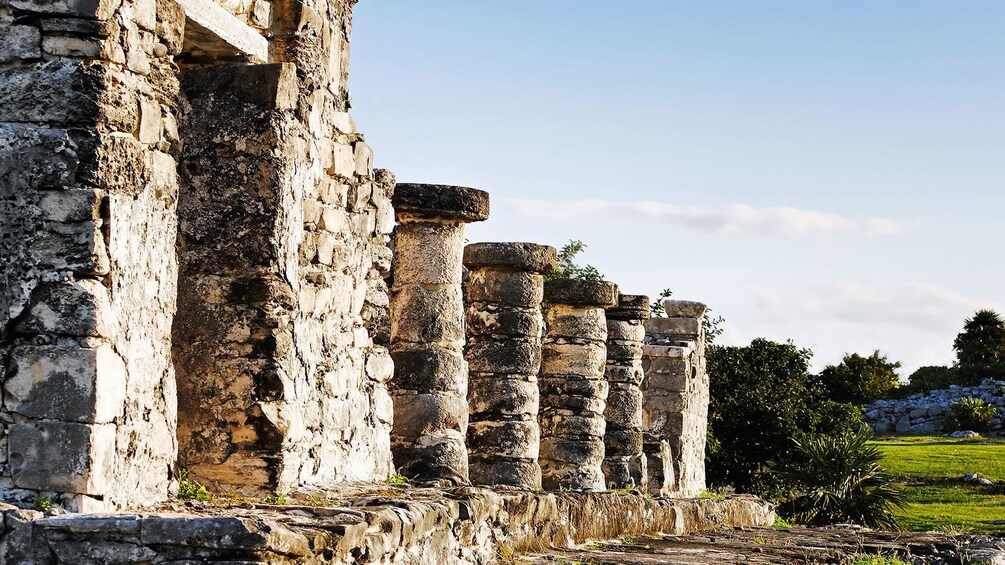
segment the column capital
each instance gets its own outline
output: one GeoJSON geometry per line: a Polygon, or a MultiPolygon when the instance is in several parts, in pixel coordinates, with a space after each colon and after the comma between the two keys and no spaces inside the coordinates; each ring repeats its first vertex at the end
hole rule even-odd
{"type": "Polygon", "coordinates": [[[466,187],[433,184],[397,183],[392,200],[396,216],[399,221],[410,219],[424,220],[459,221],[465,223],[483,221],[489,217],[490,205],[488,192],[466,187]]]}
{"type": "Polygon", "coordinates": [[[574,306],[611,308],[617,304],[618,293],[616,284],[608,281],[595,281],[572,279],[556,279],[545,282],[544,293],[544,302],[550,304],[561,304],[574,306]]]}
{"type": "Polygon", "coordinates": [[[481,242],[467,245],[464,250],[464,265],[470,269],[485,267],[501,267],[541,274],[548,274],[553,272],[557,265],[557,252],[555,248],[550,246],[521,242],[481,242]]]}

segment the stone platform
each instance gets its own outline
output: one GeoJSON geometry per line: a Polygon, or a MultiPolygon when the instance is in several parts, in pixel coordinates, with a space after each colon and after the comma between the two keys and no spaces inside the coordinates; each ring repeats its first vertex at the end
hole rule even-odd
{"type": "Polygon", "coordinates": [[[658,499],[632,493],[553,493],[466,487],[441,489],[382,486],[294,499],[285,504],[198,502],[174,503],[138,513],[45,515],[4,505],[0,536],[0,563],[99,565],[135,563],[266,563],[289,564],[343,563],[416,563],[431,564],[508,562],[525,553],[580,546],[590,540],[632,537],[650,534],[680,535],[726,527],[768,525],[775,519],[771,505],[759,499],[742,496],[720,499],[658,499]]]}
{"type": "Polygon", "coordinates": [[[869,531],[854,527],[800,528],[737,527],[682,536],[668,535],[635,537],[606,542],[593,542],[577,549],[553,550],[525,557],[520,563],[539,565],[586,563],[593,565],[634,565],[653,564],[676,565],[761,563],[768,564],[810,563],[815,564],[851,564],[855,555],[866,555],[892,557],[914,564],[958,564],[963,563],[990,565],[1005,564],[1005,538],[990,536],[974,536],[927,533],[869,531]]]}

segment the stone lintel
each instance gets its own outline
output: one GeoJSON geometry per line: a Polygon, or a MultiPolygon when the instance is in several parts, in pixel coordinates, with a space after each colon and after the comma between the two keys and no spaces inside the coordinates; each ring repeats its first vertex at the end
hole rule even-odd
{"type": "Polygon", "coordinates": [[[621,320],[647,320],[650,316],[650,301],[648,296],[644,295],[626,295],[618,293],[618,304],[607,310],[606,315],[608,319],[621,320]]]}
{"type": "Polygon", "coordinates": [[[707,309],[706,305],[702,303],[694,301],[665,299],[662,304],[669,318],[693,318],[698,319],[702,318],[707,309]]]}
{"type": "Polygon", "coordinates": [[[556,279],[545,282],[544,303],[576,306],[609,308],[617,304],[618,293],[616,284],[606,281],[592,281],[573,279],[556,279]]]}
{"type": "Polygon", "coordinates": [[[701,322],[699,318],[680,318],[673,317],[669,318],[651,318],[645,322],[646,333],[667,336],[681,336],[685,338],[692,338],[700,335],[701,329],[701,322]]]}
{"type": "Polygon", "coordinates": [[[643,345],[643,357],[658,358],[674,358],[683,359],[689,351],[689,348],[674,346],[652,345],[643,345]]]}
{"type": "Polygon", "coordinates": [[[521,242],[485,242],[466,245],[464,251],[464,265],[469,268],[488,267],[501,267],[543,274],[549,274],[555,270],[557,263],[557,252],[555,248],[550,246],[521,242]]]}
{"type": "Polygon", "coordinates": [[[255,63],[267,62],[269,46],[266,38],[218,4],[210,0],[176,0],[182,7],[186,17],[184,52],[200,51],[211,56],[233,56],[246,55],[255,63]]]}
{"type": "Polygon", "coordinates": [[[466,187],[433,184],[397,183],[395,189],[392,202],[398,219],[411,218],[423,220],[440,220],[468,222],[484,221],[489,217],[490,205],[488,192],[466,187]]]}
{"type": "Polygon", "coordinates": [[[271,109],[290,109],[295,108],[299,91],[295,65],[291,63],[274,63],[254,65],[217,65],[192,68],[184,71],[182,84],[189,99],[193,100],[210,93],[224,93],[245,102],[271,109]]]}

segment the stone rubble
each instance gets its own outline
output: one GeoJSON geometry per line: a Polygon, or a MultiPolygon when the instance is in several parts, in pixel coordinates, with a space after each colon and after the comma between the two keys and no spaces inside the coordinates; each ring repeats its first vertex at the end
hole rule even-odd
{"type": "Polygon", "coordinates": [[[541,307],[544,291],[544,276],[556,268],[557,256],[556,248],[527,243],[477,243],[464,247],[464,264],[471,274],[466,286],[465,324],[467,339],[465,355],[469,365],[469,427],[467,439],[470,479],[474,484],[519,486],[539,490],[542,485],[541,469],[538,460],[540,446],[538,374],[541,366],[543,321],[541,307]]]}
{"type": "Polygon", "coordinates": [[[902,399],[879,400],[863,406],[864,420],[876,434],[936,434],[946,432],[945,423],[950,405],[966,397],[978,398],[996,407],[997,411],[991,426],[991,433],[1005,433],[1005,381],[989,379],[984,379],[979,386],[967,387],[952,385],[949,389],[935,390],[924,393],[917,393],[902,399]]]}

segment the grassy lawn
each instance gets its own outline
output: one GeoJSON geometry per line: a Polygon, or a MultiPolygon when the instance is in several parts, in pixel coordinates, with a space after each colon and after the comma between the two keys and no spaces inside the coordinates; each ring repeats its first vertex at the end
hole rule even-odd
{"type": "Polygon", "coordinates": [[[925,531],[941,529],[956,529],[990,533],[1005,533],[1005,439],[991,438],[968,440],[926,436],[914,437],[884,437],[875,441],[884,455],[884,467],[907,486],[908,507],[898,513],[900,524],[908,530],[925,531]],[[970,485],[952,481],[968,472],[977,472],[999,484],[992,486],[970,485]]]}

